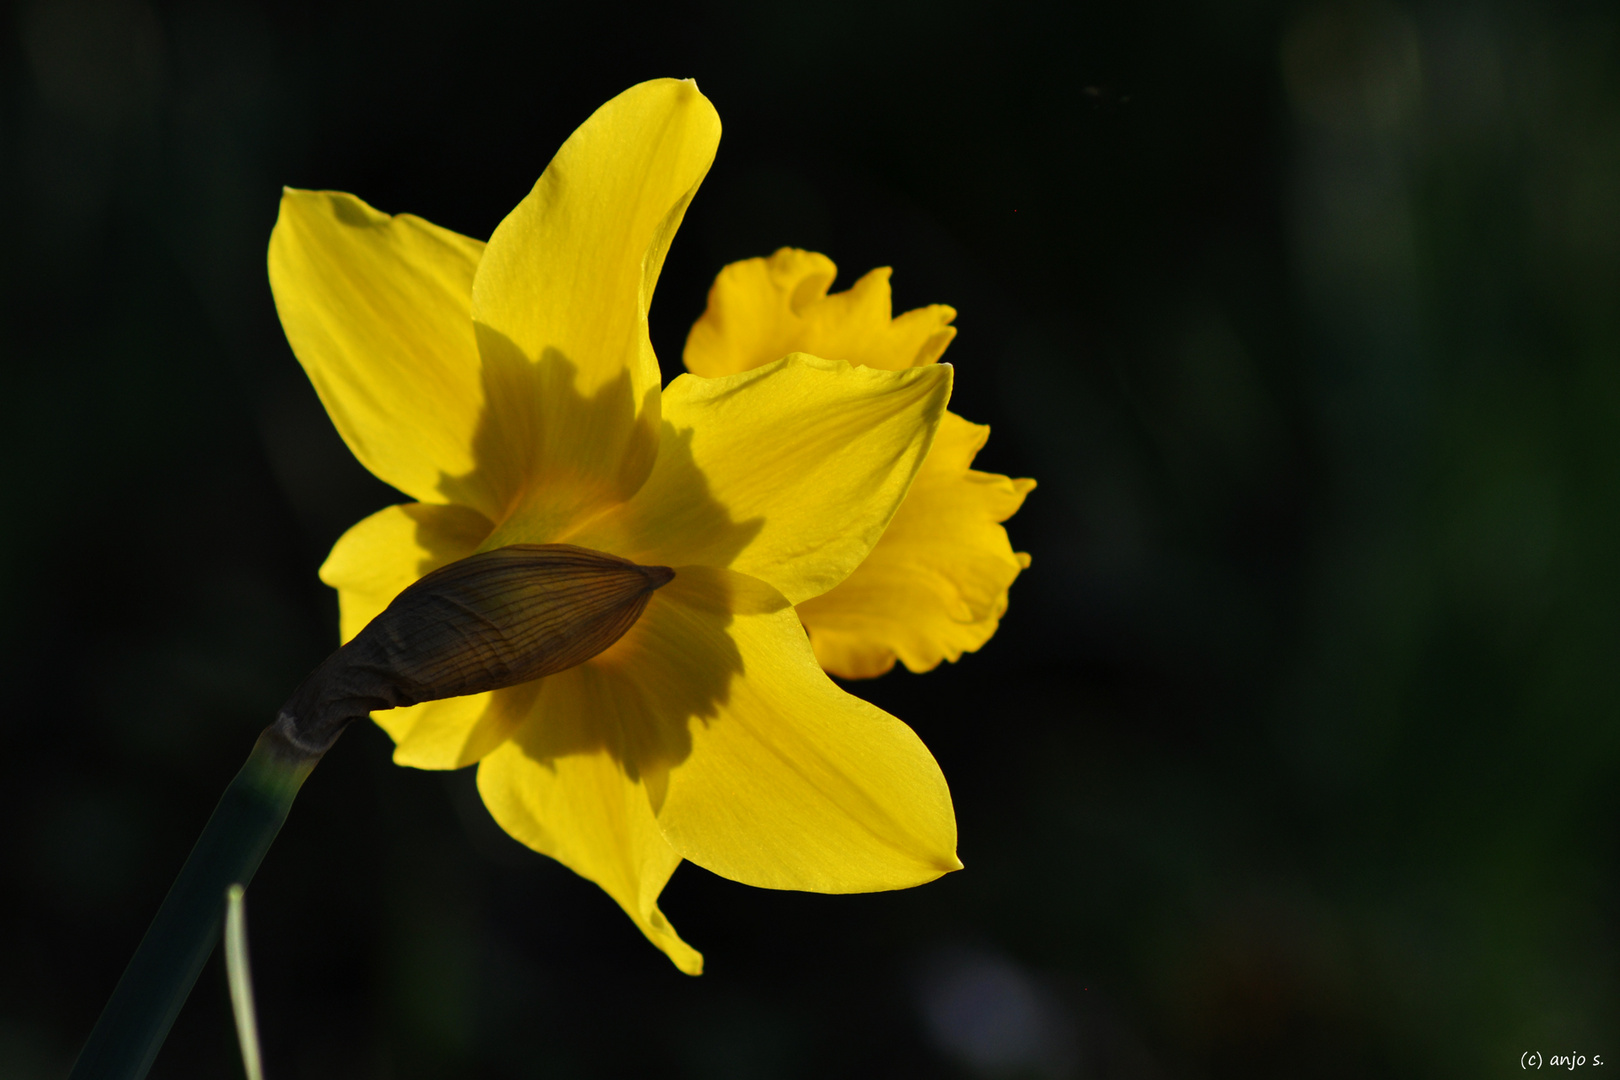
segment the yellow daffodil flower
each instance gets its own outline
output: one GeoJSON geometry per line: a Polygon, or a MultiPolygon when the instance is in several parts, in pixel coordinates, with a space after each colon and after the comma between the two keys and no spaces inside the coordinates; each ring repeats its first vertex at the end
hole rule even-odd
{"type": "MultiPolygon", "coordinates": [[[[898,659],[912,672],[924,672],[982,646],[993,635],[1007,606],[1009,587],[1030,560],[1026,553],[1014,552],[1002,523],[1015,513],[1036,482],[973,470],[971,465],[990,430],[946,412],[933,445],[907,497],[877,545],[855,571],[833,589],[796,605],[819,662],[828,672],[850,679],[887,673],[898,659]]],[[[936,304],[891,318],[890,269],[872,270],[846,291],[828,295],[837,267],[824,255],[785,247],[771,256],[727,265],[712,286],[706,311],[690,331],[683,357],[689,371],[707,377],[735,376],[799,351],[891,372],[934,366],[955,335],[953,308],[936,304]]]]}
{"type": "Polygon", "coordinates": [[[923,463],[949,397],[949,369],[938,365],[893,372],[800,354],[716,380],[681,375],[663,390],[647,330],[648,307],[670,242],[718,146],[719,117],[691,82],[642,83],[604,105],[568,139],[529,194],[483,244],[408,215],[387,216],[348,194],[288,190],[270,245],[270,279],[285,333],[343,438],[365,467],[416,501],[383,510],[353,526],[336,544],[320,575],[339,592],[344,641],[423,574],[474,553],[516,544],[566,543],[675,571],[625,635],[585,664],[508,689],[377,713],[402,765],[447,770],[478,763],[478,788],[495,819],[514,836],[600,885],[683,971],[699,972],[702,959],[673,930],[656,901],[683,857],[733,880],[767,887],[847,893],[909,887],[960,867],[950,793],[933,757],[904,723],[835,687],[818,665],[793,608],[834,588],[869,555],[923,463]]]}

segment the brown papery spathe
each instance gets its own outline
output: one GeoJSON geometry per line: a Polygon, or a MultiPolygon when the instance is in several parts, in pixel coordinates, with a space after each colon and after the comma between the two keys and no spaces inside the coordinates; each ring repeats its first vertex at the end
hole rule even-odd
{"type": "Polygon", "coordinates": [[[350,722],[375,711],[504,688],[553,674],[589,660],[616,642],[640,617],[652,593],[675,577],[670,567],[640,565],[610,554],[563,544],[515,544],[470,556],[431,572],[401,592],[386,609],[312,673],[293,694],[274,724],[294,754],[319,757],[350,722]]]}

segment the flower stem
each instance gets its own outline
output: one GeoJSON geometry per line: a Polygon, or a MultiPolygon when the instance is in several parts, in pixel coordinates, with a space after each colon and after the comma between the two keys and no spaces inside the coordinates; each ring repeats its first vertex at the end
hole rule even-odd
{"type": "Polygon", "coordinates": [[[143,1080],[220,935],[227,889],[233,884],[248,884],[285,820],[297,792],[322,755],[287,737],[280,722],[262,733],[244,766],[230,783],[116,987],[70,1074],[70,1080],[143,1080]]]}
{"type": "Polygon", "coordinates": [[[246,764],[231,782],[118,984],[70,1075],[70,1080],[143,1080],[221,932],[226,891],[233,883],[246,887],[282,825],[299,788],[321,757],[348,725],[376,711],[514,686],[576,665],[610,647],[639,617],[652,593],[673,579],[674,571],[564,544],[519,544],[481,552],[432,571],[402,591],[385,610],[308,675],[257,742],[246,764]]]}

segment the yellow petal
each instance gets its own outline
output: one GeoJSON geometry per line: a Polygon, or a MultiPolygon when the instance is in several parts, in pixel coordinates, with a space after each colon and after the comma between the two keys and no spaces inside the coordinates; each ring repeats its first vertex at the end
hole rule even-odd
{"type": "Polygon", "coordinates": [[[964,651],[974,651],[992,636],[1006,608],[1008,589],[1029,558],[1013,551],[1002,522],[1016,512],[1035,481],[975,471],[969,467],[990,431],[947,412],[927,458],[899,511],[867,559],[841,584],[797,607],[823,668],[845,678],[873,677],[890,669],[897,657],[913,672],[929,671],[945,658],[955,662],[964,651]]]}
{"type": "MultiPolygon", "coordinates": [[[[420,504],[391,506],[357,523],[340,538],[320,570],[321,579],[339,592],[341,640],[349,641],[393,600],[399,592],[428,572],[473,553],[492,528],[489,520],[467,507],[420,504]]],[[[397,763],[423,768],[457,768],[477,760],[510,732],[510,715],[490,708],[492,694],[425,702],[415,706],[375,713],[373,718],[395,741],[397,763]]]]}
{"type": "Polygon", "coordinates": [[[676,378],[664,393],[664,435],[653,474],[631,500],[565,539],[581,546],[612,552],[645,564],[726,566],[764,580],[795,602],[826,592],[849,574],[877,542],[922,461],[950,394],[950,369],[945,364],[892,373],[806,356],[793,356],[775,364],[721,379],[676,378]]]}
{"type": "Polygon", "coordinates": [[[495,229],[473,283],[472,312],[488,377],[514,388],[501,396],[501,427],[526,430],[525,461],[531,499],[514,511],[490,544],[549,541],[568,524],[630,495],[644,479],[657,450],[660,372],[646,332],[648,307],[671,239],[713,158],[720,134],[719,116],[693,83],[666,79],[639,84],[603,105],[563,145],[528,196],[495,229]]]}
{"type": "Polygon", "coordinates": [[[890,268],[871,270],[846,291],[827,295],[837,269],[826,255],[785,247],[770,257],[733,263],[722,270],[711,289],[706,310],[690,332],[684,352],[686,368],[697,375],[713,377],[749,370],[796,351],[894,371],[937,361],[955,335],[953,309],[943,304],[920,308],[891,319],[890,268]]]}
{"type": "Polygon", "coordinates": [[[525,714],[501,707],[512,703],[512,689],[425,702],[413,706],[372,713],[372,719],[390,735],[396,743],[393,760],[398,765],[431,770],[453,770],[478,762],[502,744],[523,720],[525,714]]]}
{"type": "Polygon", "coordinates": [[[903,723],[836,688],[818,667],[786,598],[761,581],[713,567],[682,566],[628,633],[607,651],[578,667],[530,685],[529,719],[479,765],[479,788],[494,818],[512,835],[600,885],[683,971],[697,972],[702,959],[680,940],[657,906],[657,897],[683,854],[728,877],[760,886],[844,893],[921,884],[957,867],[954,818],[947,787],[930,753],[903,723]]]}
{"type": "Polygon", "coordinates": [[[895,717],[841,690],[821,671],[785,598],[761,581],[711,567],[680,567],[629,634],[590,665],[639,687],[642,706],[653,719],[635,741],[629,764],[646,779],[662,834],[678,853],[720,875],[755,886],[841,893],[909,887],[957,869],[955,821],[948,788],[933,757],[913,732],[895,717]]]}
{"type": "Polygon", "coordinates": [[[340,636],[343,643],[349,641],[405,588],[427,573],[473,553],[492,528],[490,521],[472,509],[455,505],[406,504],[389,507],[360,521],[341,536],[319,571],[321,580],[338,591],[340,606],[340,636]]]}
{"type": "Polygon", "coordinates": [[[479,764],[478,786],[487,808],[503,829],[530,847],[557,860],[606,891],[681,971],[700,974],[703,957],[681,939],[657,905],[657,898],[681,859],[660,834],[644,783],[626,772],[624,742],[642,723],[643,707],[636,687],[591,663],[531,684],[536,690],[529,722],[479,764]]]}
{"type": "Polygon", "coordinates": [[[509,471],[479,469],[473,443],[484,413],[484,394],[471,314],[472,281],[485,245],[410,215],[383,215],[350,194],[287,189],[269,248],[269,277],[286,336],[342,437],[362,464],[383,480],[422,502],[463,502],[492,516],[502,508],[517,478],[509,471]]]}

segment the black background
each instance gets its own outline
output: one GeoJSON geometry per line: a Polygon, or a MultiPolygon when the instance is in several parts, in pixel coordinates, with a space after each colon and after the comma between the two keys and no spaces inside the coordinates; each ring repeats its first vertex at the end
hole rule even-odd
{"type": "MultiPolygon", "coordinates": [[[[1041,481],[1010,532],[1033,557],[997,638],[953,667],[852,686],[920,731],[953,783],[967,870],[915,891],[853,898],[759,892],[683,867],[663,906],[709,967],[698,980],[679,975],[599,890],[500,834],[478,803],[471,776],[397,769],[379,729],[347,734],[309,783],[248,898],[267,1064],[271,1078],[1484,1076],[1517,1072],[1524,1051],[1620,1057],[1616,923],[1620,748],[1620,21],[1611,5],[1480,0],[1007,5],[965,0],[910,4],[200,3],[55,0],[0,8],[0,194],[7,218],[0,264],[0,433],[7,466],[0,545],[1,1076],[61,1077],[218,794],[289,690],[335,644],[336,604],[314,571],[345,526],[398,498],[348,456],[280,335],[263,269],[280,184],[338,189],[486,237],[575,125],[628,84],[658,75],[695,76],[727,125],[717,161],[670,254],[651,319],[667,375],[721,265],[790,244],[827,252],[844,276],[893,265],[897,309],[943,301],[960,309],[955,410],[995,429],[980,466],[1041,481]]],[[[231,1076],[240,1069],[218,960],[205,973],[152,1076],[231,1076]]]]}

